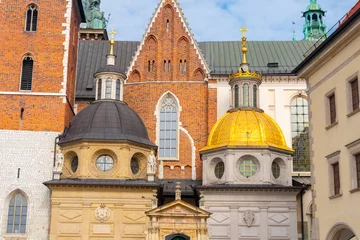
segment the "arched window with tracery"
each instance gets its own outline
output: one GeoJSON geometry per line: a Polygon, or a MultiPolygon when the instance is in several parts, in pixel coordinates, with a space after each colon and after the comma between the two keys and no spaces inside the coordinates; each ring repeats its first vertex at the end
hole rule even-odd
{"type": "Polygon", "coordinates": [[[292,140],[292,147],[295,151],[293,159],[293,171],[298,172],[306,172],[310,171],[310,166],[309,143],[309,125],[308,106],[308,102],[305,98],[301,97],[296,97],[291,103],[291,118],[292,140]]]}
{"type": "Polygon", "coordinates": [[[27,200],[23,194],[22,193],[18,193],[10,200],[9,207],[9,208],[7,220],[7,233],[13,233],[18,234],[27,232],[26,231],[26,227],[27,213],[28,205],[27,200]]]}
{"type": "Polygon", "coordinates": [[[33,71],[34,61],[31,55],[29,54],[28,54],[23,58],[22,65],[21,80],[20,89],[23,90],[32,90],[32,85],[33,71]]]}
{"type": "Polygon", "coordinates": [[[160,142],[159,147],[159,158],[173,159],[177,158],[178,140],[178,107],[177,103],[175,99],[171,94],[167,94],[161,104],[160,115],[160,128],[159,138],[160,142]]]}
{"type": "Polygon", "coordinates": [[[37,30],[38,13],[38,9],[36,5],[32,4],[27,7],[26,18],[25,31],[34,32],[37,30]]]}

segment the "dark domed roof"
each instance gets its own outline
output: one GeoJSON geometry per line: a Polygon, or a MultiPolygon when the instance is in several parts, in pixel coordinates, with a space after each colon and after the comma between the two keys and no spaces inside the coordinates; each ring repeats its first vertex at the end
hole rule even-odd
{"type": "Polygon", "coordinates": [[[98,141],[130,141],[130,142],[142,144],[157,148],[157,146],[150,141],[148,135],[147,130],[142,120],[135,111],[128,107],[126,103],[120,101],[110,100],[100,100],[92,103],[75,116],[71,122],[69,129],[65,131],[65,135],[60,139],[59,144],[63,144],[79,140],[98,141]]]}
{"type": "Polygon", "coordinates": [[[97,70],[96,74],[99,73],[119,73],[123,74],[116,66],[112,65],[106,65],[102,67],[98,70],[97,70]]]}

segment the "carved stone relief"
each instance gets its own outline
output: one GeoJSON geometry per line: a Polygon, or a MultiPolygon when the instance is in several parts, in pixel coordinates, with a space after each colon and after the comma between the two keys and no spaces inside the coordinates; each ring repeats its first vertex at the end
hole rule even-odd
{"type": "Polygon", "coordinates": [[[102,223],[110,218],[110,209],[105,206],[105,204],[101,204],[95,211],[95,216],[98,221],[102,222],[102,223]]]}
{"type": "Polygon", "coordinates": [[[246,211],[243,215],[243,220],[245,224],[249,227],[251,227],[255,222],[255,215],[254,213],[250,211],[246,211]]]}

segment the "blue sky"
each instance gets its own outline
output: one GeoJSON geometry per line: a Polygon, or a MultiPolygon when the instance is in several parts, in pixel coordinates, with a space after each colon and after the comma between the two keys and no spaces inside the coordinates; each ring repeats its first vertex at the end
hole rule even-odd
{"type": "MultiPolygon", "coordinates": [[[[303,39],[302,29],[304,21],[302,14],[311,0],[178,0],[191,29],[197,41],[228,41],[239,40],[241,37],[239,30],[244,24],[249,30],[248,35],[248,40],[292,40],[292,30],[295,28],[298,41],[303,39]],[[295,25],[291,25],[294,20],[295,25]]],[[[152,15],[160,0],[102,0],[101,7],[107,16],[111,13],[110,21],[107,28],[114,28],[118,33],[115,39],[119,40],[140,41],[146,29],[152,15]]],[[[333,25],[354,6],[357,0],[318,0],[318,3],[322,6],[323,10],[327,11],[325,21],[329,28],[333,25]]]]}

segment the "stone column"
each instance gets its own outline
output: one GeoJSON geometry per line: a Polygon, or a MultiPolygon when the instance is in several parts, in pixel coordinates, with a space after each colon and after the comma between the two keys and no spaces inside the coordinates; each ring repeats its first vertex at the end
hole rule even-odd
{"type": "Polygon", "coordinates": [[[259,218],[260,230],[260,239],[263,240],[267,240],[268,238],[268,231],[269,233],[268,224],[268,207],[261,207],[260,210],[259,218]]]}
{"type": "Polygon", "coordinates": [[[290,236],[289,236],[291,240],[296,240],[298,239],[297,222],[297,208],[295,205],[294,207],[290,207],[290,236]]]}
{"type": "Polygon", "coordinates": [[[238,239],[239,237],[238,214],[238,206],[230,206],[230,218],[231,224],[230,222],[231,235],[231,239],[238,239]]]}
{"type": "Polygon", "coordinates": [[[82,216],[83,221],[82,222],[81,238],[82,240],[86,240],[90,238],[89,233],[90,233],[91,213],[91,203],[83,203],[82,216]]]}

